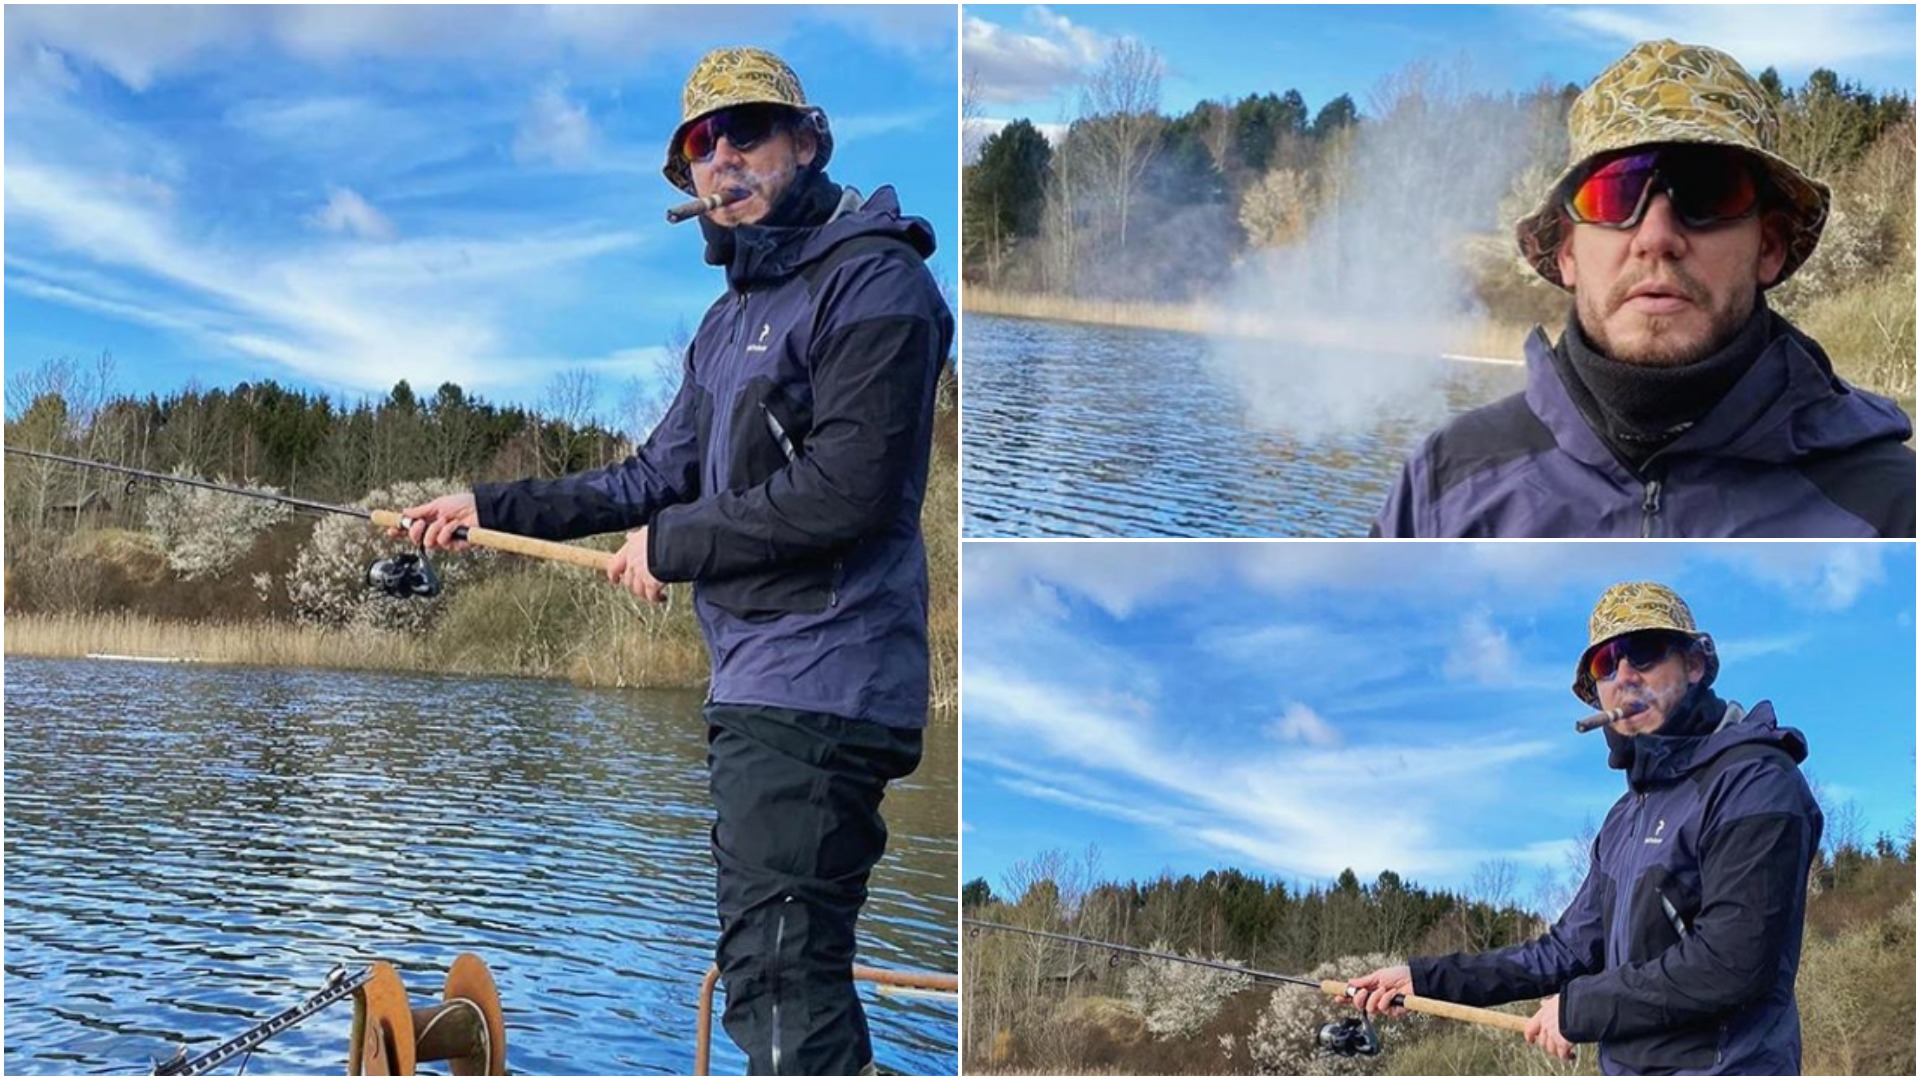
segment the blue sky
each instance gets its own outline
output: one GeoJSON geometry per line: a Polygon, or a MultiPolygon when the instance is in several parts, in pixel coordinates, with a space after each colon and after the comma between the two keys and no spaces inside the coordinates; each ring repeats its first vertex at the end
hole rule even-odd
{"type": "Polygon", "coordinates": [[[1599,734],[1575,735],[1571,723],[1589,711],[1569,690],[1593,601],[1616,580],[1662,580],[1679,590],[1724,657],[1717,691],[1748,706],[1764,699],[1810,739],[1809,768],[1830,800],[1856,803],[1866,834],[1905,834],[1915,809],[1915,558],[1912,544],[1661,544],[1021,543],[969,541],[963,553],[963,875],[996,885],[1015,861],[1096,845],[1105,877],[1125,879],[1230,866],[1295,882],[1325,881],[1350,866],[1366,881],[1387,868],[1430,886],[1465,887],[1483,862],[1511,860],[1524,890],[1543,870],[1563,875],[1569,843],[1625,790],[1599,734]]]}
{"type": "Polygon", "coordinates": [[[1915,11],[1913,6],[1717,6],[1518,5],[1504,6],[1054,6],[969,4],[965,8],[961,48],[980,120],[992,126],[1022,116],[1046,125],[1073,117],[1077,83],[1118,38],[1133,37],[1153,47],[1164,59],[1163,111],[1180,114],[1202,100],[1236,99],[1252,93],[1298,89],[1313,111],[1345,92],[1366,112],[1370,93],[1383,79],[1413,62],[1459,65],[1483,89],[1525,91],[1543,84],[1585,84],[1636,41],[1660,37],[1713,45],[1731,53],[1756,74],[1770,64],[1795,83],[1815,68],[1828,67],[1879,90],[1913,92],[1915,73],[1915,11]]]}
{"type": "Polygon", "coordinates": [[[656,358],[681,321],[692,326],[724,284],[717,269],[704,266],[697,226],[666,226],[661,212],[681,197],[658,173],[687,71],[711,47],[752,43],[777,50],[798,70],[810,98],[828,111],[838,140],[830,175],[865,191],[891,182],[907,210],[930,219],[944,247],[933,268],[949,280],[958,272],[956,18],[953,8],[545,7],[263,7],[180,9],[8,6],[5,15],[5,351],[12,372],[64,354],[84,362],[110,350],[122,393],[269,378],[354,399],[406,379],[423,391],[450,380],[496,401],[535,402],[557,373],[585,368],[607,387],[659,370],[656,358]]]}

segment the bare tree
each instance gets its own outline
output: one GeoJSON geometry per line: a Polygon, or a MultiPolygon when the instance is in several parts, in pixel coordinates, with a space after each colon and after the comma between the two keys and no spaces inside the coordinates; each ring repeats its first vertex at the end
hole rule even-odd
{"type": "Polygon", "coordinates": [[[557,476],[566,472],[586,436],[584,429],[591,424],[599,391],[598,378],[586,369],[576,368],[560,372],[549,379],[539,403],[541,415],[558,429],[557,438],[549,442],[542,439],[541,452],[544,466],[551,475],[557,476]]]}
{"type": "Polygon", "coordinates": [[[693,333],[684,319],[680,318],[659,349],[648,353],[644,372],[629,377],[623,382],[619,410],[619,416],[623,431],[636,446],[643,444],[666,414],[679,389],[685,373],[685,364],[693,333]]]}
{"type": "Polygon", "coordinates": [[[1096,166],[1098,178],[1116,214],[1120,247],[1126,246],[1130,211],[1138,186],[1159,147],[1166,120],[1159,115],[1163,63],[1157,51],[1133,39],[1126,37],[1116,42],[1081,94],[1082,126],[1096,166]]]}

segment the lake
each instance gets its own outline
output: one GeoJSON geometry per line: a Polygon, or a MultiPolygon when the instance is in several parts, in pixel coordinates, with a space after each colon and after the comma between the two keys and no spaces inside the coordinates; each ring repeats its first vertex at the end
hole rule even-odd
{"type": "MultiPolygon", "coordinates": [[[[536,681],[13,658],[5,660],[5,1070],[8,1074],[142,1072],[183,1044],[199,1054],[318,991],[330,967],[387,959],[398,968],[415,1007],[437,1000],[454,955],[471,950],[488,964],[501,991],[514,1073],[683,1074],[692,1069],[696,995],[715,940],[701,697],[697,694],[594,690],[536,681]]],[[[957,731],[951,723],[930,728],[920,771],[890,789],[884,808],[892,839],[861,922],[861,962],[886,967],[957,971],[957,731]]],[[[880,1064],[909,1072],[951,1073],[956,1065],[956,1008],[939,1000],[880,997],[863,985],[880,1064]]],[[[352,1006],[344,1001],[263,1045],[247,1068],[254,1073],[341,1073],[352,1006]]],[[[745,1062],[715,1022],[713,1071],[739,1073],[745,1062]]]]}
{"type": "MultiPolygon", "coordinates": [[[[965,318],[962,390],[964,535],[973,537],[1120,536],[1144,537],[1365,536],[1409,455],[1440,421],[1517,391],[1524,381],[1521,368],[1434,361],[1436,413],[1415,423],[1387,411],[1361,429],[1298,438],[1250,424],[1244,394],[1209,356],[1209,339],[1193,334],[969,315],[965,318]]],[[[1327,370],[1324,361],[1298,379],[1302,395],[1335,393],[1346,373],[1327,370]]],[[[1270,382],[1286,387],[1285,348],[1275,343],[1270,382]]],[[[1362,375],[1351,378],[1355,393],[1382,391],[1362,375]]],[[[1369,358],[1355,356],[1352,371],[1367,373],[1369,358]]]]}

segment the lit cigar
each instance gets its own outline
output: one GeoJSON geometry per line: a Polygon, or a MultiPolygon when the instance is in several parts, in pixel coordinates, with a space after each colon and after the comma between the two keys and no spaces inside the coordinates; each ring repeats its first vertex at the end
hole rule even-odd
{"type": "Polygon", "coordinates": [[[1648,710],[1651,706],[1643,701],[1632,701],[1615,709],[1595,713],[1576,722],[1575,729],[1577,733],[1584,733],[1639,714],[1648,710]]]}
{"type": "Polygon", "coordinates": [[[666,220],[670,223],[679,223],[711,212],[715,210],[750,197],[753,192],[740,188],[732,188],[687,201],[669,208],[666,212],[666,220]]]}

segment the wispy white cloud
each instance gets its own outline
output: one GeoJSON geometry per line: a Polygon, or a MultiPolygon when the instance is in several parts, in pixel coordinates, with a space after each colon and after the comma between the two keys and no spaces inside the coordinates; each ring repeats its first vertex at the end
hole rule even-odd
{"type": "Polygon", "coordinates": [[[1470,681],[1485,685],[1510,685],[1520,666],[1519,657],[1505,632],[1494,625],[1491,612],[1481,608],[1469,612],[1461,621],[1446,663],[1447,675],[1464,675],[1470,681]]]}
{"type": "MultiPolygon", "coordinates": [[[[95,310],[113,310],[168,329],[187,322],[203,344],[270,361],[319,384],[345,389],[376,390],[392,385],[397,357],[405,357],[407,376],[426,386],[449,380],[471,387],[517,382],[529,374],[508,329],[524,311],[527,282],[640,242],[634,233],[554,234],[478,239],[442,238],[375,245],[337,242],[264,250],[178,228],[164,208],[121,198],[90,178],[13,154],[8,163],[6,206],[9,228],[41,234],[67,258],[35,262],[37,288],[92,294],[95,310]]],[[[345,197],[332,200],[326,222],[361,236],[381,231],[378,213],[345,197]]]]}
{"type": "Polygon", "coordinates": [[[5,28],[8,83],[34,62],[36,48],[99,67],[133,90],[144,91],[172,75],[217,62],[242,50],[270,47],[307,63],[340,64],[356,59],[485,60],[498,71],[534,71],[568,57],[614,66],[696,42],[731,35],[776,48],[815,25],[830,24],[860,37],[874,47],[922,60],[952,48],[953,9],[933,6],[821,7],[708,6],[692,15],[682,7],[638,5],[501,6],[476,9],[462,5],[129,6],[103,18],[99,8],[28,5],[8,9],[5,28]]]}
{"type": "Polygon", "coordinates": [[[1723,561],[1764,584],[1779,590],[1792,606],[1816,610],[1837,611],[1851,607],[1865,592],[1885,579],[1884,562],[1889,546],[1868,544],[1745,544],[1719,546],[1713,551],[1723,561]]]}
{"type": "Polygon", "coordinates": [[[537,90],[522,117],[514,138],[513,153],[515,160],[522,163],[549,164],[565,168],[576,167],[587,162],[596,140],[595,129],[585,107],[568,100],[564,80],[555,79],[537,90]]]}
{"type": "Polygon", "coordinates": [[[1070,18],[1042,7],[1028,9],[1026,21],[1029,32],[1009,29],[969,13],[962,22],[962,56],[969,87],[981,104],[1006,104],[1047,99],[1082,82],[1088,71],[1095,67],[1109,43],[1101,34],[1073,23],[1070,18]]]}
{"type": "Polygon", "coordinates": [[[347,188],[330,188],[328,202],[316,211],[310,219],[313,225],[322,231],[378,241],[392,240],[397,233],[391,221],[356,192],[347,188]]]}
{"type": "Polygon", "coordinates": [[[1317,747],[1327,747],[1337,745],[1341,740],[1340,733],[1324,718],[1307,706],[1297,703],[1288,704],[1282,715],[1267,725],[1267,732],[1280,742],[1298,742],[1317,747]]]}
{"type": "MultiPolygon", "coordinates": [[[[1128,715],[1085,707],[1083,693],[1067,685],[1029,678],[997,665],[968,666],[966,723],[988,752],[999,739],[1017,738],[1030,765],[1021,790],[1053,802],[1160,829],[1169,839],[1255,859],[1268,870],[1327,877],[1348,866],[1419,873],[1472,864],[1488,854],[1451,843],[1434,826],[1448,817],[1438,804],[1439,792],[1456,791],[1469,782],[1485,785],[1512,765],[1549,753],[1550,743],[1525,739],[1501,739],[1497,745],[1417,745],[1384,754],[1380,746],[1285,745],[1262,750],[1181,739],[1162,732],[1158,715],[1128,715]],[[1373,807],[1367,829],[1356,830],[1333,806],[1373,807]],[[1099,794],[1110,785],[1125,797],[1099,794]]],[[[1304,730],[1316,729],[1305,713],[1294,714],[1304,730]]],[[[969,765],[979,760],[970,746],[969,765]]]]}
{"type": "Polygon", "coordinates": [[[1558,5],[1538,12],[1574,36],[1610,38],[1625,47],[1640,41],[1663,38],[1708,45],[1732,54],[1754,74],[1768,66],[1804,71],[1819,67],[1840,68],[1853,61],[1904,54],[1913,47],[1912,14],[1898,5],[1644,5],[1558,5]]]}

